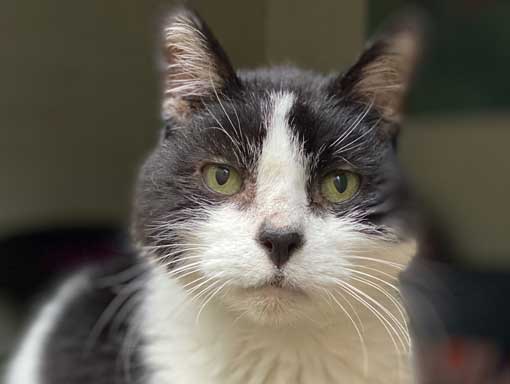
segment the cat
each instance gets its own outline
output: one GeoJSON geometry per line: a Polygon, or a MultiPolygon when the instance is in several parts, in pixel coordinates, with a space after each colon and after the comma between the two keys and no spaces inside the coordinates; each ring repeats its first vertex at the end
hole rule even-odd
{"type": "Polygon", "coordinates": [[[153,384],[410,383],[410,339],[397,287],[397,274],[416,253],[419,235],[413,200],[400,168],[396,150],[405,99],[419,58],[421,31],[416,18],[399,17],[367,46],[353,66],[341,74],[324,75],[288,66],[237,72],[205,22],[193,11],[181,7],[170,14],[164,21],[162,37],[162,113],[164,125],[159,141],[142,168],[137,185],[132,227],[135,254],[112,266],[92,266],[66,280],[38,314],[13,359],[6,378],[6,384],[148,383],[153,384]]]}

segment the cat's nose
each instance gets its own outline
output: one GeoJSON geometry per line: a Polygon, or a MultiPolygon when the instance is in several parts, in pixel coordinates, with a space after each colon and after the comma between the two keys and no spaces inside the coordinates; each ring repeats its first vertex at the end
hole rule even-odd
{"type": "Polygon", "coordinates": [[[268,255],[271,260],[277,268],[281,268],[289,260],[292,255],[303,243],[303,236],[301,233],[294,231],[266,228],[260,231],[258,238],[259,243],[265,248],[268,255]]]}

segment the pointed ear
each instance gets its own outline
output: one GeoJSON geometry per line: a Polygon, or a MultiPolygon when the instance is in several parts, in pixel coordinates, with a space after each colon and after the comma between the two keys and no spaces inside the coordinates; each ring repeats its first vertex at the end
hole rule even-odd
{"type": "Polygon", "coordinates": [[[421,53],[423,40],[424,22],[423,16],[415,12],[407,12],[398,17],[369,44],[356,63],[348,70],[346,74],[337,79],[334,91],[344,97],[367,104],[371,104],[391,126],[396,127],[401,122],[404,102],[421,53]]]}
{"type": "Polygon", "coordinates": [[[163,99],[162,112],[165,119],[171,118],[184,119],[190,111],[201,106],[205,98],[215,97],[227,88],[238,87],[240,83],[231,64],[222,48],[205,23],[196,13],[188,9],[183,8],[171,13],[165,20],[163,31],[163,99]]]}

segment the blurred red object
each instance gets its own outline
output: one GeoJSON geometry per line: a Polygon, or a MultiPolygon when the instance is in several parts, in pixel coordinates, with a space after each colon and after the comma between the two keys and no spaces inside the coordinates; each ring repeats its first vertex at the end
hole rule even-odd
{"type": "Polygon", "coordinates": [[[452,338],[443,342],[417,346],[416,351],[416,363],[419,379],[418,384],[510,384],[510,364],[505,359],[501,351],[489,342],[483,340],[452,338]]]}

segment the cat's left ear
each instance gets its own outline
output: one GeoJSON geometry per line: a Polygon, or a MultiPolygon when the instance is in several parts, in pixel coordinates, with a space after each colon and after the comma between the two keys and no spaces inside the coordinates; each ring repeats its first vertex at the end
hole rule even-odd
{"type": "Polygon", "coordinates": [[[387,123],[391,134],[395,134],[402,118],[404,102],[418,62],[421,55],[424,37],[424,17],[416,11],[407,11],[397,17],[370,42],[356,63],[343,75],[336,80],[334,87],[334,92],[351,100],[373,106],[387,123]]]}
{"type": "Polygon", "coordinates": [[[172,118],[179,120],[185,119],[193,109],[202,107],[206,99],[216,97],[228,89],[240,87],[240,82],[226,54],[204,21],[196,12],[186,8],[179,8],[165,18],[163,29],[163,90],[162,111],[164,119],[172,118]]]}

